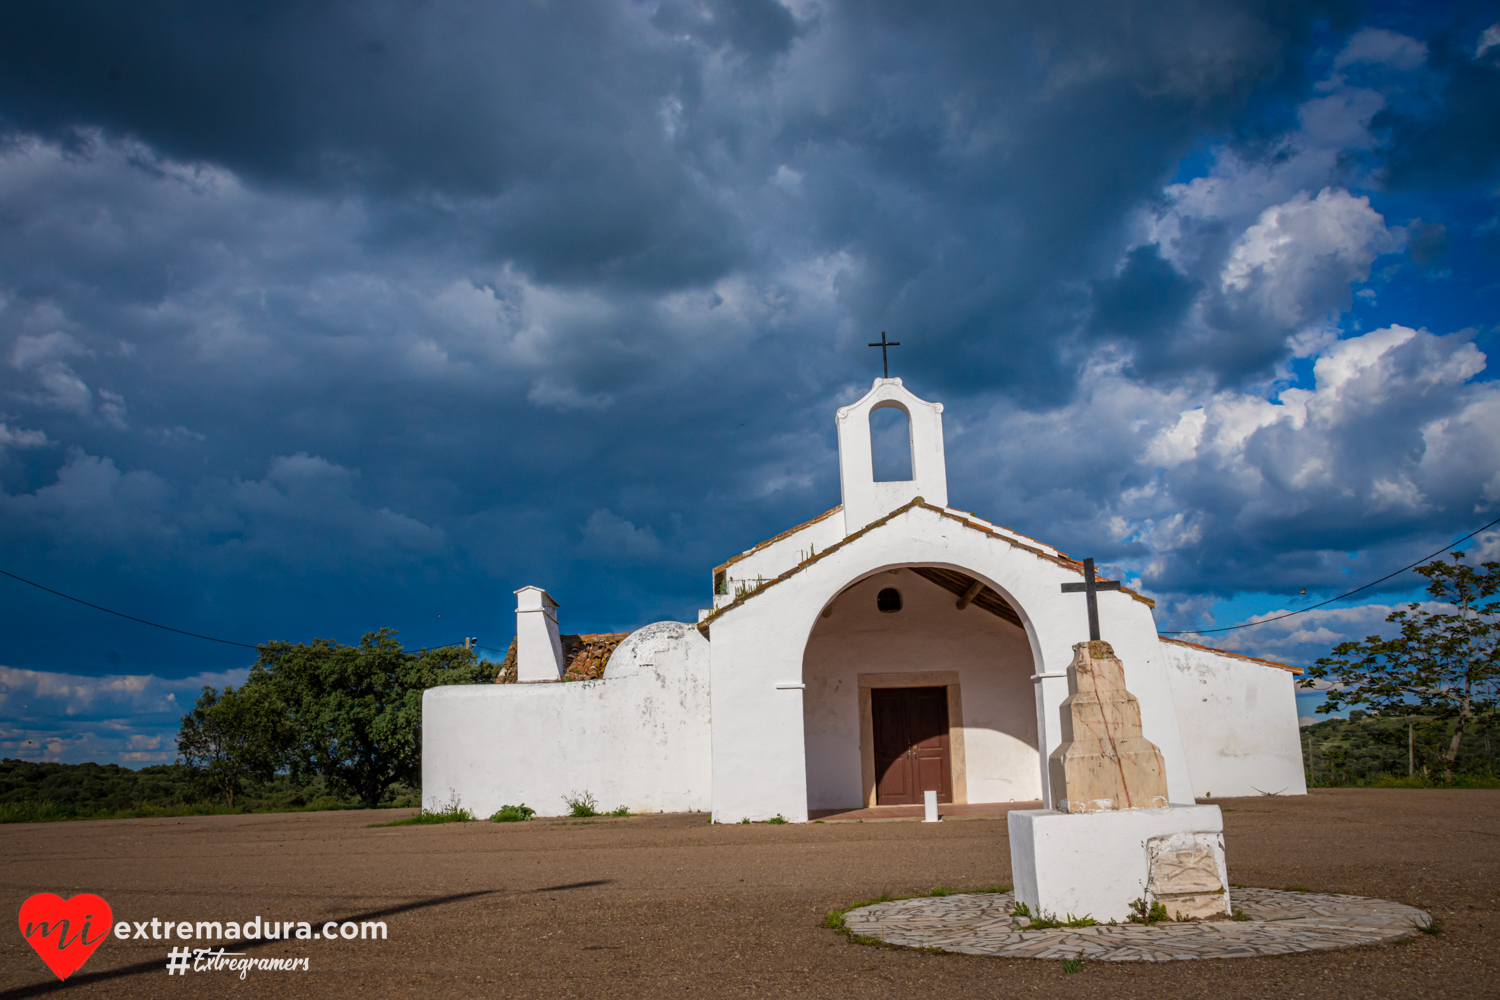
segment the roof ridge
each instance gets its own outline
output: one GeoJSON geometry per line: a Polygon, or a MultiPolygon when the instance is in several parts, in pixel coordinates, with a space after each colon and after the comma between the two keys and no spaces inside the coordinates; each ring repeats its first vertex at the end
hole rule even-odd
{"type": "Polygon", "coordinates": [[[841,510],[844,505],[840,504],[809,520],[787,529],[778,534],[755,545],[737,555],[732,557],[712,570],[716,573],[764,548],[822,520],[841,510]]]}
{"type": "MultiPolygon", "coordinates": [[[[838,542],[803,560],[790,569],[752,590],[743,593],[696,624],[700,632],[707,637],[711,623],[725,613],[743,604],[756,595],[798,573],[814,563],[823,559],[875,528],[883,525],[898,515],[918,507],[923,508],[1004,542],[1011,546],[1083,575],[1082,563],[1063,556],[1057,556],[1025,544],[992,527],[987,528],[946,508],[927,503],[922,496],[917,497],[846,536],[838,542]]],[[[1121,592],[1150,607],[1155,608],[1155,601],[1121,585],[1121,592]]]]}
{"type": "Polygon", "coordinates": [[[1284,670],[1296,674],[1301,674],[1306,672],[1301,668],[1284,663],[1210,646],[1165,636],[1159,636],[1159,641],[1172,643],[1212,652],[1222,655],[1254,662],[1284,670]]]}

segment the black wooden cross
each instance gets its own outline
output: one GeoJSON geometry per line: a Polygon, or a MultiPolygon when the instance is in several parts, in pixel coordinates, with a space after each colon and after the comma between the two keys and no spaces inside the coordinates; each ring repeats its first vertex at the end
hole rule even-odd
{"type": "Polygon", "coordinates": [[[1086,593],[1090,640],[1097,641],[1101,639],[1096,594],[1100,591],[1119,591],[1122,585],[1117,581],[1096,581],[1093,558],[1084,558],[1083,563],[1085,580],[1081,583],[1065,583],[1060,586],[1063,593],[1086,593]]]}
{"type": "Polygon", "coordinates": [[[900,346],[900,342],[888,342],[886,339],[886,332],[882,331],[882,341],[869,343],[867,346],[882,348],[882,357],[884,377],[889,379],[887,352],[887,348],[891,346],[900,346]]]}

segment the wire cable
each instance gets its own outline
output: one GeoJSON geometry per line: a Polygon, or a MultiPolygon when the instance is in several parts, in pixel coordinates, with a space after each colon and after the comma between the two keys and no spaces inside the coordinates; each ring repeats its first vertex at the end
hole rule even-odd
{"type": "MultiPolygon", "coordinates": [[[[259,646],[194,633],[153,622],[106,608],[63,593],[4,570],[0,570],[0,574],[49,593],[100,611],[163,630],[196,638],[249,649],[259,649],[259,646]]],[[[475,645],[470,648],[503,654],[508,651],[475,645]]],[[[460,647],[464,643],[458,642],[434,648],[460,647]]]]}
{"type": "Polygon", "coordinates": [[[163,625],[96,605],[57,591],[4,570],[0,570],[1,574],[49,593],[106,613],[171,632],[218,643],[257,650],[258,646],[189,632],[163,625]]]}
{"type": "Polygon", "coordinates": [[[1306,608],[1259,621],[1218,628],[1158,632],[1162,635],[1199,634],[1215,633],[1251,627],[1285,619],[1311,611],[1354,595],[1410,570],[1451,549],[1455,546],[1500,523],[1500,517],[1493,521],[1409,565],[1354,590],[1306,608]]]}
{"type": "MultiPolygon", "coordinates": [[[[1500,517],[1411,564],[1356,589],[1303,609],[1259,621],[1218,628],[1168,631],[1158,632],[1162,635],[1205,634],[1229,631],[1261,625],[1303,614],[1354,595],[1382,583],[1423,563],[1486,530],[1500,523],[1500,517]]],[[[54,595],[112,615],[174,633],[242,648],[259,649],[259,646],[190,632],[157,623],[100,606],[63,593],[1,569],[0,574],[54,595]]],[[[472,648],[497,653],[509,652],[475,644],[472,648]]],[[[450,646],[463,646],[461,642],[448,644],[450,646]]]]}

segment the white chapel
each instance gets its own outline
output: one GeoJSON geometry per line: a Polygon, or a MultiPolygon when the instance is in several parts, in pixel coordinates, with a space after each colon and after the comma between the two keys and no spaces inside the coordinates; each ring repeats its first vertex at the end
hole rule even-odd
{"type": "MultiPolygon", "coordinates": [[[[842,505],[734,556],[712,572],[713,606],[692,623],[659,622],[624,635],[568,635],[561,632],[559,603],[541,587],[517,590],[516,639],[495,684],[432,687],[423,701],[423,795],[439,803],[456,800],[482,818],[504,806],[526,804],[544,816],[566,813],[565,798],[587,792],[605,809],[623,805],[633,812],[710,811],[715,822],[806,820],[837,810],[919,804],[931,789],[942,803],[1054,803],[1046,761],[1062,740],[1060,716],[1074,644],[1089,638],[1084,597],[1061,587],[1083,581],[1084,566],[1060,550],[948,505],[941,404],[918,399],[896,378],[878,378],[866,396],[836,412],[842,505]],[[902,411],[910,429],[911,479],[877,482],[872,461],[870,414],[881,407],[902,411]]],[[[1161,750],[1170,802],[1190,805],[1196,797],[1305,793],[1293,670],[1285,665],[1161,637],[1148,598],[1123,588],[1097,594],[1099,630],[1124,664],[1126,686],[1139,701],[1143,735],[1161,750]]]]}

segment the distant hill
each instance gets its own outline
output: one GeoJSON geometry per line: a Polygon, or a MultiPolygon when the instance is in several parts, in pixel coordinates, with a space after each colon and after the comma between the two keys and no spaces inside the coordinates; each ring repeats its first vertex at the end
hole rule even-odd
{"type": "MultiPolygon", "coordinates": [[[[177,764],[155,765],[133,770],[117,765],[49,763],[0,758],[0,822],[26,822],[59,819],[89,819],[135,816],[289,811],[360,808],[357,797],[333,794],[320,776],[300,784],[281,774],[271,783],[250,783],[234,810],[227,809],[213,793],[194,782],[186,768],[177,764]]],[[[395,807],[421,805],[418,790],[396,785],[380,804],[395,807]]]]}
{"type": "MultiPolygon", "coordinates": [[[[1383,784],[1429,784],[1442,784],[1443,759],[1454,732],[1454,721],[1416,707],[1409,715],[1374,715],[1358,710],[1350,711],[1348,719],[1329,718],[1301,728],[1305,770],[1309,770],[1309,785],[1340,786],[1383,784]],[[1412,774],[1408,773],[1408,721],[1410,725],[1412,774]]],[[[1496,754],[1500,752],[1500,725],[1493,719],[1486,724],[1471,724],[1466,730],[1455,769],[1456,784],[1493,785],[1500,777],[1496,754]]]]}

